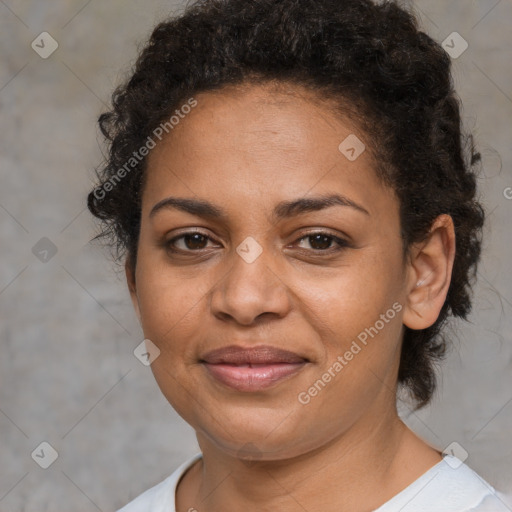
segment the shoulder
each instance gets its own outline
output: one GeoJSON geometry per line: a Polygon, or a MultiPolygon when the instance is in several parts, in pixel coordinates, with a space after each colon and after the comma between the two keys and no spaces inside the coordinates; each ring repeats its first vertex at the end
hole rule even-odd
{"type": "Polygon", "coordinates": [[[175,495],[177,484],[188,468],[197,460],[201,457],[200,453],[190,458],[182,464],[168,477],[156,485],[148,489],[142,493],[116,512],[146,512],[150,510],[153,512],[175,512],[175,495]]]}
{"type": "Polygon", "coordinates": [[[446,455],[442,460],[404,490],[374,512],[382,512],[447,512],[505,512],[510,510],[504,503],[495,489],[467,465],[450,455],[446,455]]]}
{"type": "Polygon", "coordinates": [[[510,512],[512,509],[512,505],[511,496],[507,497],[503,494],[499,492],[495,492],[486,496],[479,505],[478,505],[467,512],[510,512]]]}

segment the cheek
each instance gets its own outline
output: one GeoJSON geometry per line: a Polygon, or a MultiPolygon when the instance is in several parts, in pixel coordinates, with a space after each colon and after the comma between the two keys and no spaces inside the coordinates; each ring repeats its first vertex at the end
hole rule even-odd
{"type": "Polygon", "coordinates": [[[298,298],[298,302],[309,317],[309,321],[330,329],[335,333],[342,333],[346,335],[353,335],[372,324],[390,308],[400,295],[401,285],[401,276],[395,260],[376,251],[355,251],[346,264],[326,273],[325,269],[303,273],[297,272],[291,277],[295,294],[298,298]]]}
{"type": "Polygon", "coordinates": [[[207,283],[179,277],[179,272],[171,271],[158,254],[151,254],[147,251],[141,250],[139,256],[137,270],[137,292],[140,308],[142,324],[145,336],[157,343],[163,343],[173,337],[175,333],[191,322],[188,320],[196,315],[202,299],[207,291],[207,283]]]}
{"type": "Polygon", "coordinates": [[[342,402],[347,410],[357,409],[361,404],[369,404],[385,383],[385,388],[393,389],[395,372],[398,364],[402,324],[400,312],[403,308],[400,303],[401,269],[392,255],[376,250],[366,252],[351,264],[337,269],[330,279],[304,279],[300,287],[304,292],[299,301],[306,307],[304,315],[321,340],[322,354],[316,378],[310,381],[311,396],[307,389],[300,390],[307,393],[315,403],[313,407],[319,415],[323,414],[321,404],[342,402]]]}

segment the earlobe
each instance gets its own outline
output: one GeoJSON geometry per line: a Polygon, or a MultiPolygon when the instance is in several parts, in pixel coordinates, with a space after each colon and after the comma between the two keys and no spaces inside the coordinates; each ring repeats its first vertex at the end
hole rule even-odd
{"type": "Polygon", "coordinates": [[[137,294],[136,286],[135,269],[129,257],[125,264],[125,273],[128,287],[133,306],[138,319],[140,324],[141,321],[141,316],[140,311],[137,294]]]}
{"type": "Polygon", "coordinates": [[[427,239],[414,247],[410,250],[408,294],[403,319],[403,323],[408,327],[415,330],[425,329],[434,324],[437,319],[446,299],[451,280],[452,271],[455,254],[455,232],[452,218],[447,213],[437,217],[432,226],[427,239]]]}

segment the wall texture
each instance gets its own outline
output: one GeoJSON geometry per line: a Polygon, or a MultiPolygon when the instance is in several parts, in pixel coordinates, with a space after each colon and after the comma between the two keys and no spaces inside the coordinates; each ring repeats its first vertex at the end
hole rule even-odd
{"type": "MultiPolygon", "coordinates": [[[[95,228],[85,206],[85,197],[102,154],[95,122],[112,90],[132,65],[138,47],[158,20],[183,8],[183,3],[160,0],[109,0],[55,0],[49,3],[32,0],[0,0],[0,256],[0,512],[72,510],[77,512],[114,510],[159,481],[197,449],[194,433],[166,402],[153,379],[152,372],[135,358],[132,351],[144,338],[132,310],[122,273],[114,267],[106,250],[90,242],[95,228]]],[[[455,346],[443,367],[440,391],[431,407],[415,414],[404,408],[403,417],[421,435],[441,449],[456,441],[468,452],[467,463],[498,488],[512,493],[512,295],[510,218],[512,214],[512,69],[511,0],[417,0],[414,4],[426,31],[440,42],[456,31],[469,43],[467,50],[453,58],[455,82],[464,105],[464,123],[475,132],[484,161],[484,172],[479,183],[488,214],[485,245],[471,322],[457,325],[455,346]]],[[[454,52],[462,50],[462,39],[447,39],[454,52]]]]}

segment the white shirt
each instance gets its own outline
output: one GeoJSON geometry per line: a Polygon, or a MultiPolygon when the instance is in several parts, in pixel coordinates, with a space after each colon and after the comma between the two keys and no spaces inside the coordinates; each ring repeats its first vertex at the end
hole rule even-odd
{"type": "MultiPolygon", "coordinates": [[[[503,501],[503,497],[474,471],[451,455],[445,455],[443,459],[397,495],[373,512],[512,512],[512,506],[508,507],[503,501]]],[[[176,488],[180,479],[185,473],[202,455],[200,452],[182,464],[168,477],[158,484],[144,492],[117,512],[176,512],[175,505],[176,488]]]]}

